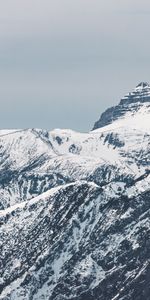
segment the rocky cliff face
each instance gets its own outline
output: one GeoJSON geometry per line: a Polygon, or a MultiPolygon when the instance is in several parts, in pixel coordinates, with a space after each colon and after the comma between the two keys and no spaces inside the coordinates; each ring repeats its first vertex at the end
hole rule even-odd
{"type": "Polygon", "coordinates": [[[122,109],[114,119],[105,118],[104,126],[85,134],[67,130],[56,130],[49,132],[37,129],[9,131],[0,131],[0,207],[0,299],[7,300],[38,300],[43,299],[55,300],[72,299],[87,300],[142,300],[149,300],[150,290],[149,280],[150,276],[150,187],[150,116],[149,87],[146,83],[142,83],[136,87],[133,93],[122,99],[119,105],[122,109]]]}

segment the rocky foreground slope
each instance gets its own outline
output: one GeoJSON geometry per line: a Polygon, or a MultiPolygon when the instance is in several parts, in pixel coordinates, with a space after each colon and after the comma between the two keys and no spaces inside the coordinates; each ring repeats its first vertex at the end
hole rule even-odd
{"type": "Polygon", "coordinates": [[[147,83],[141,83],[130,93],[121,100],[119,105],[110,110],[114,116],[106,111],[95,125],[94,130],[88,133],[79,133],[69,130],[55,130],[50,132],[36,129],[0,131],[0,247],[0,299],[22,300],[35,299],[64,300],[62,299],[97,300],[145,300],[150,299],[150,156],[150,88],[147,83]]]}

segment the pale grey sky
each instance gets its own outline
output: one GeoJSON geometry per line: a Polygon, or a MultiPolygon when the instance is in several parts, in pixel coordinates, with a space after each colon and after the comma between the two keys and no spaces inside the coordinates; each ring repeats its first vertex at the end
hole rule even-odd
{"type": "Polygon", "coordinates": [[[53,0],[6,0],[0,2],[0,103],[1,107],[0,122],[0,128],[15,128],[40,127],[48,129],[57,128],[70,128],[82,131],[88,131],[106,108],[117,103],[122,96],[133,88],[141,81],[150,81],[150,41],[149,37],[150,25],[150,2],[146,0],[141,1],[137,0],[53,0]]]}

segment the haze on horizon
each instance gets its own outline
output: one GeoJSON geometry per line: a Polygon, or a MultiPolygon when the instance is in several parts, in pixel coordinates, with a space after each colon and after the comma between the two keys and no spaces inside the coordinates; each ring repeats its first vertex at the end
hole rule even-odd
{"type": "Polygon", "coordinates": [[[116,104],[122,96],[131,90],[141,81],[150,81],[150,41],[149,37],[150,25],[150,2],[146,0],[141,1],[137,0],[114,0],[110,1],[106,0],[63,0],[59,1],[43,0],[6,0],[0,4],[0,103],[1,107],[0,128],[25,128],[34,127],[50,129],[57,128],[69,128],[81,131],[88,131],[106,108],[116,104]]]}

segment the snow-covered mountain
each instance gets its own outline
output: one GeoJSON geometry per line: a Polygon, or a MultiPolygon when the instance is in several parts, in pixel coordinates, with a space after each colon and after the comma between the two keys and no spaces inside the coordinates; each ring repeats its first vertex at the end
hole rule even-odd
{"type": "Polygon", "coordinates": [[[0,235],[1,246],[0,252],[1,292],[0,299],[22,300],[37,299],[61,300],[65,299],[94,300],[133,300],[150,299],[150,192],[150,86],[143,82],[121,100],[118,106],[107,110],[95,124],[94,129],[88,133],[81,133],[70,130],[63,130],[57,129],[49,132],[44,130],[35,129],[19,130],[6,130],[0,131],[0,225],[0,235]]]}
{"type": "Polygon", "coordinates": [[[141,82],[141,83],[137,85],[137,86],[134,90],[123,97],[118,105],[107,109],[101,116],[99,120],[94,124],[94,128],[92,129],[96,129],[107,125],[112,123],[115,119],[116,120],[127,113],[127,111],[132,112],[138,110],[143,103],[147,103],[150,102],[150,85],[146,82],[141,82]]]}

